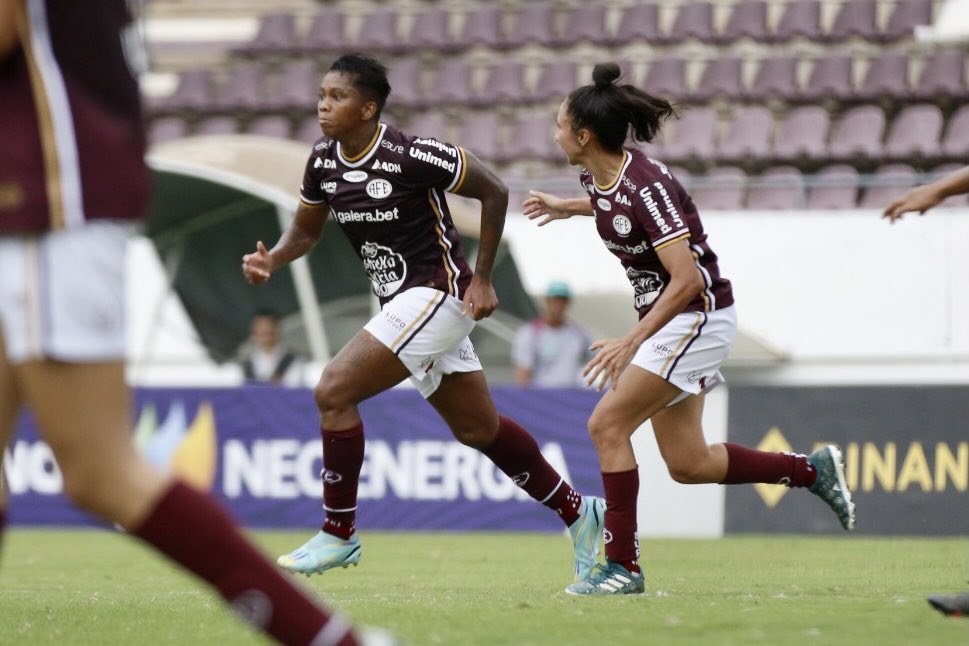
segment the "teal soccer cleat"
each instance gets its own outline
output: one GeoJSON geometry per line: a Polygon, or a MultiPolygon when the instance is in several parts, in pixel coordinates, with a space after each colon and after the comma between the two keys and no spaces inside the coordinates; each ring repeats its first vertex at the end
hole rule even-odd
{"type": "Polygon", "coordinates": [[[817,474],[815,482],[809,490],[822,499],[836,514],[843,528],[849,532],[855,528],[855,506],[851,494],[845,482],[843,457],[839,448],[833,445],[828,445],[817,450],[810,454],[807,459],[815,467],[817,474]]]}
{"type": "Polygon", "coordinates": [[[587,580],[574,583],[566,587],[565,592],[574,595],[609,595],[642,594],[645,589],[645,580],[642,573],[632,573],[622,566],[608,561],[603,565],[599,564],[587,580]]]}
{"type": "Polygon", "coordinates": [[[605,501],[601,498],[590,496],[583,496],[580,503],[578,519],[568,529],[574,551],[574,577],[577,582],[588,579],[596,563],[599,550],[599,542],[603,530],[605,506],[605,501]]]}
{"type": "Polygon", "coordinates": [[[321,531],[300,547],[289,553],[279,557],[277,561],[278,565],[287,570],[294,573],[309,575],[323,572],[329,569],[340,567],[345,568],[351,565],[356,566],[361,557],[361,545],[355,532],[348,541],[321,531]]]}

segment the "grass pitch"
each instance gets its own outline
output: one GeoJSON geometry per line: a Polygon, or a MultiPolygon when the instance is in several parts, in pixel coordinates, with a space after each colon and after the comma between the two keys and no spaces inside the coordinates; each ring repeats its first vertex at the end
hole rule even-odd
{"type": "MultiPolygon", "coordinates": [[[[574,598],[561,592],[571,575],[570,546],[564,536],[529,534],[364,534],[361,566],[296,581],[360,622],[390,627],[413,644],[547,645],[588,644],[768,644],[772,646],[816,644],[967,644],[969,620],[945,618],[928,608],[923,596],[936,592],[953,593],[965,590],[967,547],[965,540],[757,537],[716,540],[650,540],[642,542],[648,594],[621,598],[574,598]]],[[[114,533],[87,531],[12,530],[5,535],[0,570],[0,644],[260,644],[266,641],[233,620],[217,597],[141,546],[114,533]]],[[[277,554],[299,545],[309,534],[267,532],[254,535],[269,554],[277,554]]]]}

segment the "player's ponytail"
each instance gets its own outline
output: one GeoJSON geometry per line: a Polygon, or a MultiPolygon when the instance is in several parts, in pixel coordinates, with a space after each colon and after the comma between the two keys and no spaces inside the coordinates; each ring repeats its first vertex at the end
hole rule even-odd
{"type": "Polygon", "coordinates": [[[587,128],[591,130],[605,149],[619,153],[630,133],[636,141],[649,142],[659,133],[662,122],[667,118],[676,115],[673,105],[665,99],[653,96],[631,85],[617,83],[621,76],[620,66],[613,62],[596,64],[592,73],[593,84],[578,88],[569,95],[567,108],[574,129],[587,128]]]}

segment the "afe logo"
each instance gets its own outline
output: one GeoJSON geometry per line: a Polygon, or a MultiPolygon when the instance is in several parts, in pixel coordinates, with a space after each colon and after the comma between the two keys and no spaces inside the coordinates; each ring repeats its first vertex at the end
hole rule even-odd
{"type": "Polygon", "coordinates": [[[366,192],[371,198],[378,199],[383,199],[389,196],[392,192],[392,185],[387,180],[381,179],[373,179],[366,186],[366,192]]]}
{"type": "Polygon", "coordinates": [[[632,227],[630,219],[623,215],[618,215],[614,217],[612,222],[614,229],[620,236],[625,237],[630,233],[632,227]]]}
{"type": "Polygon", "coordinates": [[[604,198],[598,198],[597,203],[600,209],[605,211],[609,211],[613,208],[610,202],[604,198]]]}
{"type": "Polygon", "coordinates": [[[349,182],[357,183],[365,181],[369,175],[365,171],[359,170],[354,171],[348,171],[343,174],[343,179],[349,182]]]}

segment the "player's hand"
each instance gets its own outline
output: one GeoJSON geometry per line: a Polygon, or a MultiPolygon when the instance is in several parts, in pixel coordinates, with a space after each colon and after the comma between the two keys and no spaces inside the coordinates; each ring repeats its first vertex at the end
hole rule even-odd
{"type": "Polygon", "coordinates": [[[598,351],[583,370],[582,375],[588,385],[600,392],[609,382],[614,390],[620,377],[635,355],[638,345],[625,338],[611,338],[596,341],[589,347],[590,351],[598,351]]]}
{"type": "Polygon", "coordinates": [[[491,315],[498,306],[498,299],[491,281],[481,278],[475,275],[472,279],[463,299],[462,314],[466,316],[470,315],[473,320],[478,321],[491,315]]]}
{"type": "Polygon", "coordinates": [[[523,214],[530,220],[540,219],[537,226],[543,226],[554,220],[567,219],[573,215],[567,208],[566,200],[550,194],[533,190],[529,190],[530,197],[523,202],[523,214]]]}
{"type": "Polygon", "coordinates": [[[921,216],[929,209],[937,205],[942,200],[932,185],[927,185],[911,189],[888,204],[882,216],[889,219],[892,224],[897,220],[901,219],[906,212],[918,212],[921,216]]]}
{"type": "Polygon", "coordinates": [[[273,263],[270,255],[262,241],[258,241],[256,251],[243,256],[242,269],[245,279],[251,284],[261,284],[268,281],[273,270],[273,263]]]}

